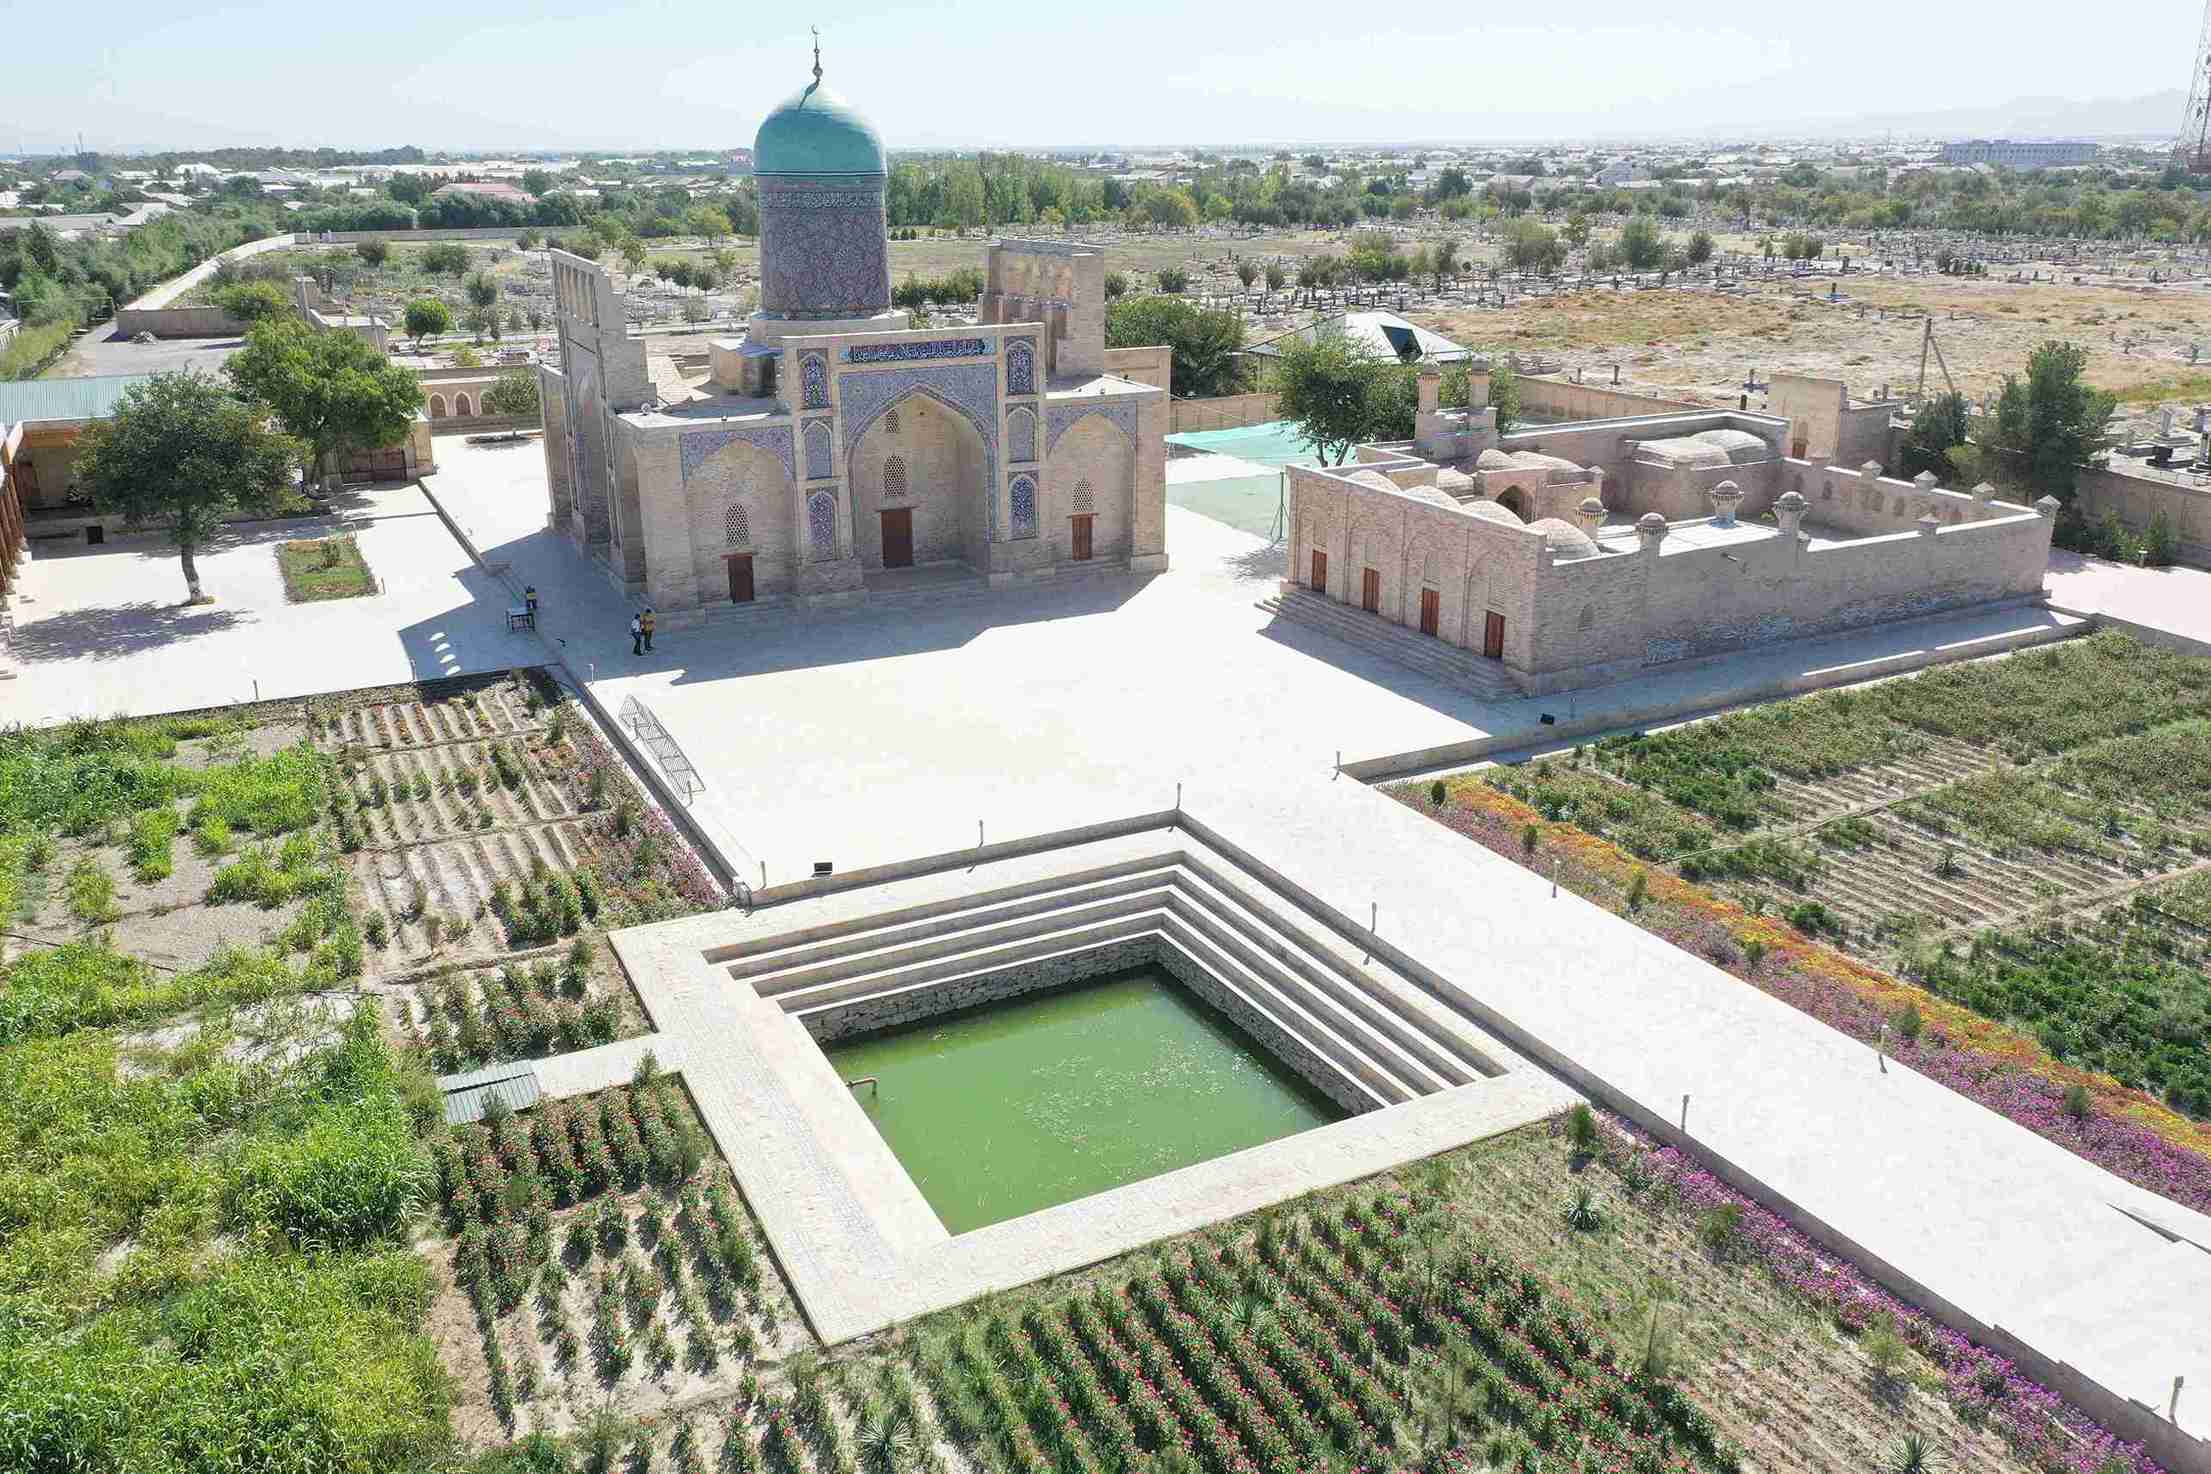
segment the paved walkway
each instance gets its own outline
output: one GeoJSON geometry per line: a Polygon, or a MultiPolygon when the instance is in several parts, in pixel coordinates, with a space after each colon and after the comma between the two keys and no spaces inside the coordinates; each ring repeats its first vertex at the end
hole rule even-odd
{"type": "Polygon", "coordinates": [[[159,535],[133,535],[96,548],[44,549],[24,569],[13,642],[20,677],[0,686],[0,720],[40,723],[94,715],[148,714],[313,694],[534,664],[544,658],[535,640],[505,632],[503,589],[472,565],[418,486],[406,485],[349,493],[340,519],[236,524],[197,559],[203,586],[218,602],[188,608],[176,549],[159,535]],[[276,559],[278,542],[350,531],[383,587],[374,595],[306,604],[287,603],[276,559]]]}
{"type": "Polygon", "coordinates": [[[2204,653],[2211,653],[2211,571],[2182,567],[2149,570],[2056,549],[2052,555],[2046,586],[2053,606],[2077,612],[2097,614],[2124,627],[2163,632],[2202,647],[2204,653]]]}
{"type": "MultiPolygon", "coordinates": [[[[699,805],[742,841],[728,858],[787,880],[817,858],[847,869],[972,845],[978,819],[995,840],[1168,807],[1180,782],[1189,812],[1351,917],[1378,903],[1382,937],[1449,978],[1466,1006],[1657,1120],[1676,1120],[1689,1093],[1688,1132],[1701,1150],[1748,1173],[1877,1262],[2141,1403],[2162,1408],[2174,1373],[2211,1388],[2211,1255],[2141,1225],[2211,1247],[2211,1221],[2138,1190],[1904,1068],[1881,1073],[1867,1050],[1813,1020],[1464,840],[1335,771],[1335,761],[1531,734],[1542,709],[1576,721],[1727,701],[1748,689],[1874,674],[1931,649],[1964,654],[2042,614],[1983,616],[1776,649],[1711,668],[1625,683],[1580,698],[1484,704],[1253,609],[1277,560],[1258,540],[1170,508],[1171,573],[877,613],[814,619],[757,613],[669,636],[651,661],[629,657],[624,600],[542,523],[534,465],[443,451],[436,492],[482,546],[546,593],[546,630],[611,706],[632,691],[649,699],[709,785],[699,805]]],[[[2211,1396],[2183,1398],[2182,1426],[2211,1433],[2211,1396]]]]}

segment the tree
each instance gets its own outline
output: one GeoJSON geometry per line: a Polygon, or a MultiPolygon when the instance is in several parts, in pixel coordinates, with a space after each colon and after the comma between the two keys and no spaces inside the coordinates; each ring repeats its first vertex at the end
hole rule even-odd
{"type": "Polygon", "coordinates": [[[1264,278],[1269,292],[1281,290],[1288,280],[1286,271],[1279,262],[1269,262],[1264,269],[1264,278]]]}
{"type": "Polygon", "coordinates": [[[554,182],[551,174],[546,169],[526,169],[521,178],[521,187],[532,196],[543,196],[551,190],[554,182]]]}
{"type": "Polygon", "coordinates": [[[539,233],[533,230],[525,230],[517,233],[515,240],[515,244],[518,249],[526,252],[534,249],[540,242],[539,233]]]}
{"type": "Polygon", "coordinates": [[[1105,295],[1109,303],[1126,295],[1129,287],[1129,280],[1125,273],[1110,270],[1105,276],[1104,285],[1105,295]]]}
{"type": "Polygon", "coordinates": [[[1497,363],[1491,375],[1489,405],[1496,410],[1496,428],[1499,435],[1507,434],[1519,420],[1521,412],[1521,396],[1516,373],[1509,363],[1497,363]]]}
{"type": "Polygon", "coordinates": [[[1630,270],[1640,271],[1659,268],[1665,254],[1665,243],[1652,218],[1639,214],[1630,219],[1621,231],[1617,247],[1630,270]]]}
{"type": "Polygon", "coordinates": [[[1686,260],[1693,265],[1700,265],[1710,260],[1715,250],[1715,242],[1710,232],[1700,229],[1692,233],[1686,250],[1686,260]]]}
{"type": "Polygon", "coordinates": [[[1178,294],[1187,290],[1189,280],[1187,271],[1179,267],[1170,267],[1160,268],[1155,274],[1159,290],[1164,293],[1178,294]]]}
{"type": "Polygon", "coordinates": [[[536,376],[528,370],[516,369],[501,374],[483,395],[482,405],[486,413],[517,417],[537,415],[541,412],[540,392],[536,376]]]}
{"type": "Polygon", "coordinates": [[[468,276],[464,283],[464,289],[471,304],[477,308],[489,308],[496,302],[499,292],[498,284],[486,273],[480,270],[468,276]]]}
{"type": "Polygon", "coordinates": [[[1249,384],[1249,364],[1242,356],[1244,325],[1240,312],[1208,309],[1173,297],[1155,295],[1112,302],[1107,309],[1106,338],[1108,347],[1135,347],[1165,344],[1172,350],[1172,387],[1177,397],[1206,398],[1241,392],[1249,384]]]}
{"type": "Polygon", "coordinates": [[[629,235],[621,238],[618,244],[618,253],[627,270],[634,273],[641,267],[647,257],[647,249],[641,239],[634,235],[629,235]]]}
{"type": "Polygon", "coordinates": [[[354,248],[357,255],[364,264],[372,268],[382,267],[389,256],[389,245],[383,241],[369,240],[356,243],[354,248]]]}
{"type": "Polygon", "coordinates": [[[413,339],[418,354],[424,338],[449,332],[452,326],[452,315],[446,305],[438,299],[425,297],[410,301],[404,310],[403,325],[406,335],[413,339]]]}
{"type": "Polygon", "coordinates": [[[1430,258],[1435,288],[1440,293],[1446,276],[1454,275],[1459,263],[1459,242],[1453,238],[1446,237],[1435,246],[1430,258]]]}
{"type": "Polygon", "coordinates": [[[2089,388],[2081,379],[2088,354],[2076,345],[2050,339],[2030,354],[2024,383],[2007,375],[1992,424],[1985,425],[1981,439],[2038,495],[2050,495],[2067,504],[2073,497],[2077,472],[2087,466],[2089,455],[2102,445],[2105,423],[2115,407],[2114,395],[2089,388]]]}
{"type": "Polygon", "coordinates": [[[476,342],[480,344],[487,335],[496,336],[497,315],[494,309],[472,306],[463,313],[462,324],[473,336],[476,342]]]}
{"type": "Polygon", "coordinates": [[[1278,399],[1278,415],[1295,423],[1304,441],[1328,464],[1342,464],[1355,444],[1378,438],[1378,428],[1394,417],[1395,380],[1405,377],[1402,365],[1379,358],[1338,330],[1331,328],[1317,332],[1310,342],[1293,337],[1282,344],[1270,369],[1269,382],[1278,399]]]}
{"type": "Polygon", "coordinates": [[[421,265],[425,271],[433,274],[459,276],[468,270],[470,257],[466,247],[456,242],[440,242],[425,247],[421,253],[421,265]]]}
{"type": "Polygon", "coordinates": [[[210,300],[232,318],[250,324],[285,313],[294,304],[284,291],[273,282],[257,280],[233,283],[210,292],[210,300]]]}
{"type": "Polygon", "coordinates": [[[305,449],[303,464],[310,481],[328,458],[346,449],[373,449],[390,445],[402,436],[423,402],[419,378],[412,370],[393,363],[365,338],[343,331],[319,331],[294,318],[259,323],[249,332],[245,346],[228,360],[224,371],[241,392],[267,406],[305,449]]]}
{"type": "Polygon", "coordinates": [[[1248,291],[1259,278],[1259,269],[1252,261],[1239,261],[1234,271],[1242,286],[1248,291]]]}
{"type": "Polygon", "coordinates": [[[1506,256],[1516,270],[1547,275],[1563,263],[1567,255],[1567,247],[1555,232],[1534,219],[1523,217],[1512,222],[1505,232],[1506,256]]]}
{"type": "Polygon", "coordinates": [[[1951,392],[1933,397],[1916,413],[1901,445],[1899,474],[1907,480],[1927,471],[1946,481],[1953,475],[1954,465],[1950,455],[1952,449],[1967,442],[1970,426],[1968,404],[1963,394],[1951,392]]]}
{"type": "Polygon", "coordinates": [[[290,484],[290,469],[300,458],[300,446],[268,425],[262,412],[208,377],[172,372],[126,388],[112,417],[92,424],[80,439],[75,473],[101,511],[120,513],[131,526],[161,523],[178,549],[190,604],[208,603],[196,569],[195,552],[233,513],[275,511],[290,484]]]}
{"type": "Polygon", "coordinates": [[[691,210],[685,218],[690,230],[711,243],[724,239],[732,234],[731,218],[723,210],[709,206],[700,206],[691,210]]]}

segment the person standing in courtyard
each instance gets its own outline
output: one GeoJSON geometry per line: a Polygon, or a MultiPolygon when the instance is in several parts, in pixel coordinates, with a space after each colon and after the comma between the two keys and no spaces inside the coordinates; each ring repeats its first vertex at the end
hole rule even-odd
{"type": "Polygon", "coordinates": [[[633,644],[633,656],[643,655],[643,627],[640,615],[633,615],[629,629],[633,644]]]}
{"type": "Polygon", "coordinates": [[[651,653],[653,646],[653,637],[655,625],[655,612],[649,605],[643,612],[640,619],[644,653],[651,653]]]}
{"type": "Polygon", "coordinates": [[[534,584],[526,586],[524,594],[525,607],[532,628],[535,629],[539,603],[538,594],[534,584]]]}

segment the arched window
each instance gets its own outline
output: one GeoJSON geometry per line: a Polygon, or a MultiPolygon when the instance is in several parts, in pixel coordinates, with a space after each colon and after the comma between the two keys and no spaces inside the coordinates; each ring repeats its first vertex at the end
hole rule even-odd
{"type": "Polygon", "coordinates": [[[1036,484],[1031,476],[1024,474],[1014,478],[1010,490],[1012,535],[1016,540],[1036,537],[1038,526],[1036,484]]]}
{"type": "Polygon", "coordinates": [[[1034,352],[1027,340],[1015,340],[1008,348],[1006,359],[1007,393],[1026,395],[1034,392],[1034,352]]]}
{"type": "Polygon", "coordinates": [[[883,418],[883,424],[886,432],[892,435],[900,434],[900,419],[898,410],[895,406],[885,411],[883,418]]]}
{"type": "Polygon", "coordinates": [[[428,405],[429,417],[433,419],[442,418],[447,415],[447,404],[443,395],[434,393],[429,396],[428,405]]]}
{"type": "Polygon", "coordinates": [[[465,392],[456,392],[454,400],[454,410],[456,417],[470,417],[475,413],[469,397],[465,392]]]}
{"type": "Polygon", "coordinates": [[[1095,497],[1091,482],[1086,478],[1077,483],[1071,494],[1069,508],[1071,514],[1079,515],[1093,513],[1095,509],[1095,497]]]}
{"type": "Polygon", "coordinates": [[[1036,460],[1036,419],[1033,411],[1024,406],[1019,406],[1010,411],[1007,418],[1009,457],[1014,462],[1029,462],[1036,460]]]}
{"type": "Polygon", "coordinates": [[[1593,605],[1585,603],[1580,612],[1578,620],[1578,628],[1583,631],[1592,630],[1594,623],[1594,614],[1593,605]]]}
{"type": "Polygon", "coordinates": [[[903,501],[909,496],[907,465],[902,456],[893,455],[886,460],[883,472],[882,486],[883,501],[903,501]]]}
{"type": "Polygon", "coordinates": [[[725,515],[726,545],[733,548],[751,543],[748,512],[742,504],[733,503],[727,509],[725,515]]]}
{"type": "Polygon", "coordinates": [[[804,434],[806,474],[809,479],[824,479],[833,475],[832,444],[828,421],[817,420],[807,425],[804,434]]]}

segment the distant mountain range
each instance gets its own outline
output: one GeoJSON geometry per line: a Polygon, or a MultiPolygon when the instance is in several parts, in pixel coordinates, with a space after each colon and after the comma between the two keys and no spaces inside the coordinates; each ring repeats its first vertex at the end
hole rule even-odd
{"type": "Polygon", "coordinates": [[[2044,138],[2169,138],[2177,133],[2188,98],[2182,90],[2168,89],[2133,98],[2078,100],[2049,97],[2023,97],[2000,104],[1922,112],[1882,114],[1824,120],[1797,119],[1748,128],[1723,126],[1705,130],[1708,136],[1868,137],[1886,133],[1949,139],[1976,137],[2044,138]]]}

